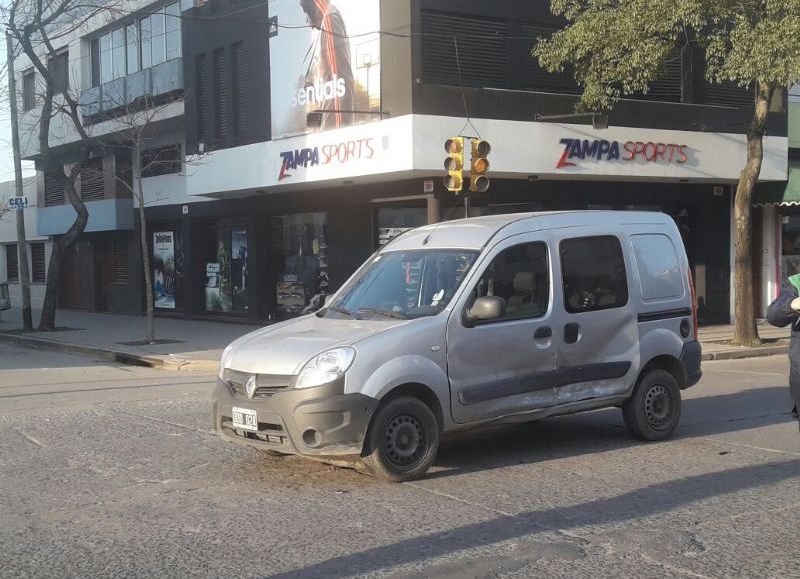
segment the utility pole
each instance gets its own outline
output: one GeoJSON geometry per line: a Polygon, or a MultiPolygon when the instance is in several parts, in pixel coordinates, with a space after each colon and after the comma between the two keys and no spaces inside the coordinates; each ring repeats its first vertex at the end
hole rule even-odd
{"type": "MultiPolygon", "coordinates": [[[[12,135],[13,161],[14,159],[16,197],[23,197],[23,189],[17,112],[17,99],[13,53],[14,47],[11,34],[6,30],[7,60],[7,67],[12,135]]],[[[18,275],[22,292],[22,303],[23,325],[25,329],[32,329],[32,319],[30,289],[30,278],[27,251],[27,244],[25,228],[25,213],[24,208],[17,207],[16,212],[18,265],[19,269],[18,275]]]]}

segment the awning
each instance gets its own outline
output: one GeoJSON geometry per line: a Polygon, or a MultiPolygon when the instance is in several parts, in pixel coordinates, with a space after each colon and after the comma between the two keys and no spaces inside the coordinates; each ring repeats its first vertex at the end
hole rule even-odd
{"type": "Polygon", "coordinates": [[[800,159],[790,159],[789,162],[788,174],[789,178],[786,183],[760,183],[754,193],[753,204],[758,206],[773,205],[789,206],[800,205],[800,159]]]}

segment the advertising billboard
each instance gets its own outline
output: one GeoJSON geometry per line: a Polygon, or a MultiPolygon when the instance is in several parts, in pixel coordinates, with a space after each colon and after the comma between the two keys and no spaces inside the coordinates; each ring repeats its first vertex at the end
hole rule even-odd
{"type": "Polygon", "coordinates": [[[380,107],[380,0],[273,0],[269,5],[272,37],[270,43],[272,137],[276,139],[349,126],[379,119],[380,107]]]}

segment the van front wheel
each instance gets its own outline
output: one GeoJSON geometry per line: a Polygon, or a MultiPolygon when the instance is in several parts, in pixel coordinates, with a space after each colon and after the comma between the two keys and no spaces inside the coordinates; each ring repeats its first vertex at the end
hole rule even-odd
{"type": "Polygon", "coordinates": [[[431,409],[421,400],[411,397],[400,397],[389,402],[377,411],[367,437],[364,453],[364,462],[373,474],[388,481],[399,482],[417,479],[425,474],[435,460],[439,444],[439,430],[437,421],[431,409]]]}
{"type": "Polygon", "coordinates": [[[667,439],[673,434],[678,424],[681,413],[681,399],[680,390],[675,379],[669,372],[662,370],[652,370],[641,378],[632,395],[623,405],[623,415],[626,426],[631,433],[638,438],[648,441],[655,441],[667,439]]]}

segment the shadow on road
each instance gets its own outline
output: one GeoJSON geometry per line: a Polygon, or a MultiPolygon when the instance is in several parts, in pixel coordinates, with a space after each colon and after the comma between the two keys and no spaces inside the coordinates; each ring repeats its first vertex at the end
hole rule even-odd
{"type": "MultiPolygon", "coordinates": [[[[609,451],[646,444],[632,437],[624,427],[620,409],[607,409],[594,412],[513,425],[498,425],[456,434],[444,439],[435,465],[445,469],[430,474],[427,478],[441,478],[471,472],[489,470],[525,463],[539,463],[566,457],[609,451]]],[[[728,394],[683,400],[683,416],[675,438],[691,438],[728,433],[778,424],[792,421],[787,387],[765,387],[728,394]]]]}
{"type": "Polygon", "coordinates": [[[593,525],[609,524],[666,512],[713,497],[775,484],[800,477],[800,459],[775,464],[751,466],[695,476],[652,485],[611,498],[585,502],[580,504],[524,513],[469,525],[456,529],[406,540],[393,544],[335,558],[299,570],[272,576],[281,578],[338,577],[365,574],[392,567],[426,560],[460,551],[533,535],[554,529],[568,530],[593,525]]]}

